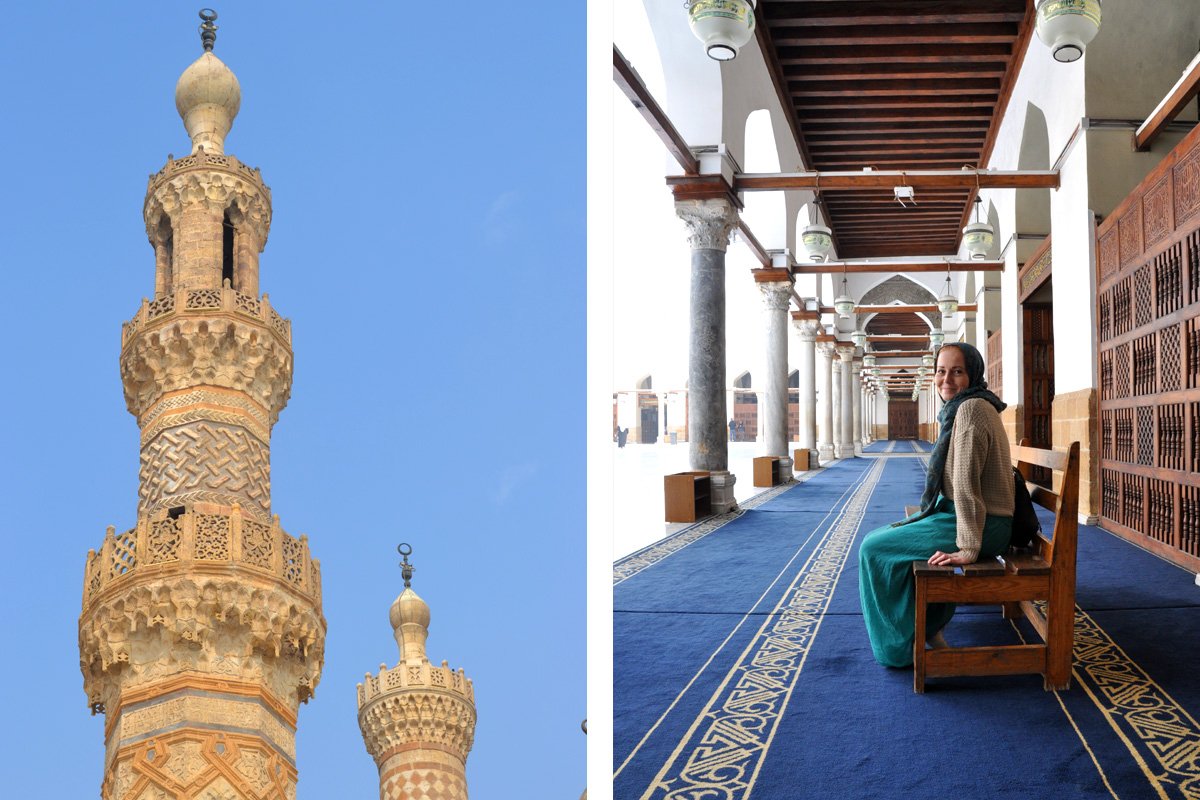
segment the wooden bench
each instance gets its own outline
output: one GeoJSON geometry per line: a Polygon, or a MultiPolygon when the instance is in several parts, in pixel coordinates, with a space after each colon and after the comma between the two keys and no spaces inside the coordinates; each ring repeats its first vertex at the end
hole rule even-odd
{"type": "Polygon", "coordinates": [[[711,480],[709,471],[689,471],[664,476],[665,510],[665,522],[694,522],[711,514],[711,480]]]}
{"type": "Polygon", "coordinates": [[[1041,673],[1045,690],[1070,688],[1073,641],[1078,520],[1079,442],[1074,442],[1064,452],[1027,447],[1027,439],[1011,451],[1019,471],[1028,480],[1032,466],[1043,466],[1062,474],[1058,493],[1027,482],[1033,502],[1056,513],[1052,539],[1039,533],[1028,553],[1011,549],[1001,557],[965,566],[931,566],[925,561],[913,562],[916,587],[914,658],[914,691],[922,694],[928,677],[1041,673]],[[1006,619],[1027,618],[1042,639],[1042,643],[981,647],[925,648],[927,604],[939,602],[963,604],[1000,604],[1006,619]]]}

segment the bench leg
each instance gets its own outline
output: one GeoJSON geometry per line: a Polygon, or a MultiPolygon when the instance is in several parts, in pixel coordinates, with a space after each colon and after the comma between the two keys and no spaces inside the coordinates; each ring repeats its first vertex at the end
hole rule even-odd
{"type": "Polygon", "coordinates": [[[1019,600],[1018,601],[1005,602],[1001,604],[1002,612],[1003,619],[1021,619],[1024,617],[1019,600]]]}
{"type": "Polygon", "coordinates": [[[914,681],[914,693],[924,693],[926,668],[925,659],[926,620],[927,610],[927,581],[918,575],[915,579],[915,607],[913,657],[914,681]]]}

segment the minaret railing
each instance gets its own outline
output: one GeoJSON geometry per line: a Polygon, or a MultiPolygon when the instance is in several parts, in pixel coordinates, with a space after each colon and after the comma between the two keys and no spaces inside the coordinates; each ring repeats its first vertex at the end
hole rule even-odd
{"type": "Polygon", "coordinates": [[[109,587],[163,565],[189,563],[224,563],[267,573],[304,595],[318,602],[321,598],[320,563],[311,557],[306,536],[293,537],[282,530],[277,514],[269,525],[242,514],[236,505],[232,513],[194,509],[175,517],[169,515],[139,520],[137,526],[119,534],[109,525],[100,550],[89,550],[85,568],[83,603],[85,609],[109,587]]]}
{"type": "Polygon", "coordinates": [[[266,325],[290,346],[291,342],[291,321],[281,316],[270,304],[269,296],[265,293],[259,298],[239,292],[229,286],[218,289],[208,289],[178,290],[151,301],[144,298],[141,306],[132,318],[122,325],[122,348],[140,330],[150,323],[180,314],[224,312],[250,318],[266,325]]]}

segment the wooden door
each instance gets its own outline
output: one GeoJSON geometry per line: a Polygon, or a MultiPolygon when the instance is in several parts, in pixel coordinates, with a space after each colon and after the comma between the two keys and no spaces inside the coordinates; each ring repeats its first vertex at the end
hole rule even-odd
{"type": "Polygon", "coordinates": [[[918,431],[918,416],[917,401],[891,398],[888,403],[888,438],[892,440],[903,439],[916,439],[918,431]]]}
{"type": "MultiPolygon", "coordinates": [[[[1024,402],[1025,414],[1025,434],[1030,440],[1030,446],[1049,449],[1052,445],[1051,436],[1052,404],[1054,393],[1054,366],[1052,308],[1049,304],[1025,304],[1023,308],[1025,392],[1024,402]]],[[[1048,486],[1051,479],[1050,470],[1036,466],[1030,475],[1033,481],[1048,486]]]]}

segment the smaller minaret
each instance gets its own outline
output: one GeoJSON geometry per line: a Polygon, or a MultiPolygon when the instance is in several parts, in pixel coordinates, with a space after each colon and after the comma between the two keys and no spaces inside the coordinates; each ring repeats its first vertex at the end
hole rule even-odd
{"type": "Polygon", "coordinates": [[[439,667],[430,664],[425,647],[430,619],[429,606],[410,588],[414,568],[407,560],[413,549],[406,543],[397,548],[403,557],[402,572],[405,588],[392,605],[389,616],[400,653],[399,663],[389,670],[383,663],[377,676],[366,673],[365,681],[357,686],[358,718],[364,741],[378,768],[381,800],[467,800],[465,762],[472,745],[476,718],[472,683],[461,670],[452,671],[444,660],[439,667]]]}

